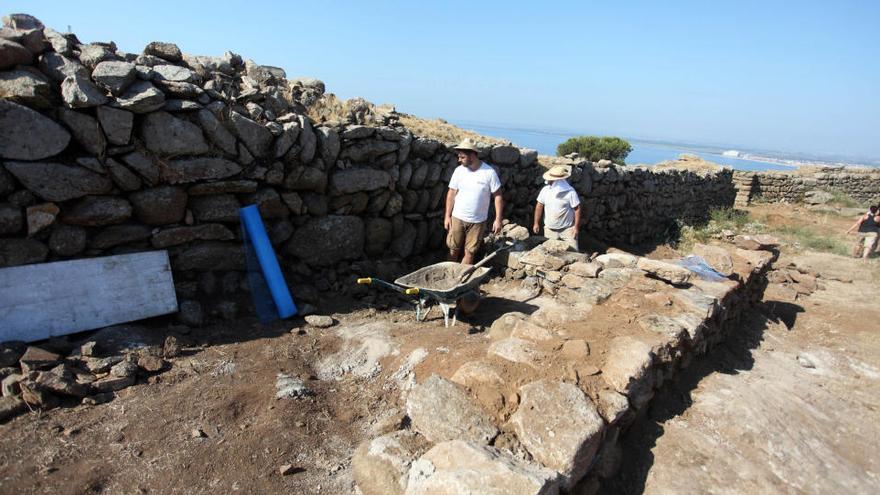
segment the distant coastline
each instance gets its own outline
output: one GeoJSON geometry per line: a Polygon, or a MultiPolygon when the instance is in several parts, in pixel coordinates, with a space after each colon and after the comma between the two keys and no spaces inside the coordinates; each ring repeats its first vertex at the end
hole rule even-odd
{"type": "MultiPolygon", "coordinates": [[[[674,160],[680,153],[692,153],[714,162],[737,169],[748,170],[790,170],[806,166],[879,168],[880,160],[864,163],[853,161],[823,159],[806,156],[794,156],[781,152],[740,148],[735,149],[713,145],[632,138],[626,138],[633,146],[633,150],[626,162],[632,164],[642,163],[652,165],[665,160],[674,160]]],[[[555,155],[556,146],[570,137],[583,134],[562,129],[544,128],[533,128],[520,126],[466,121],[450,121],[453,125],[485,135],[509,140],[519,146],[536,149],[540,154],[555,155]]]]}

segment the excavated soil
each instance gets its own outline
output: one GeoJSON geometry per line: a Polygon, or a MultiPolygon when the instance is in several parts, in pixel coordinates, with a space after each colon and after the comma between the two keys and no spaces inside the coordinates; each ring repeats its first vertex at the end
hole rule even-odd
{"type": "MultiPolygon", "coordinates": [[[[570,307],[546,297],[534,297],[518,283],[495,278],[483,283],[484,297],[477,311],[465,321],[445,329],[441,313],[434,309],[423,323],[416,322],[410,304],[400,295],[376,290],[376,301],[337,299],[321,306],[322,312],[332,314],[338,323],[326,330],[307,326],[301,319],[264,325],[248,320],[196,330],[179,337],[185,341],[185,355],[174,359],[172,370],[123,391],[111,403],[95,406],[73,405],[28,413],[0,425],[0,494],[60,493],[353,493],[350,457],[360,442],[396,428],[404,418],[401,392],[435,372],[449,378],[463,363],[486,357],[490,324],[506,312],[572,312],[570,307]],[[300,399],[275,399],[275,381],[281,373],[301,378],[312,394],[300,399]],[[286,476],[278,473],[282,464],[295,467],[286,476]]],[[[784,247],[781,263],[791,262],[817,270],[825,288],[791,303],[780,299],[773,284],[749,327],[691,367],[638,425],[625,444],[623,469],[610,488],[626,493],[769,490],[821,492],[821,488],[849,488],[857,493],[873,483],[880,463],[866,445],[877,445],[877,385],[880,350],[876,344],[876,261],[871,265],[826,254],[792,252],[784,247]],[[856,482],[810,486],[804,471],[820,464],[798,465],[793,454],[786,463],[773,462],[769,471],[756,471],[767,462],[766,438],[786,449],[785,438],[795,438],[805,457],[811,446],[836,476],[856,482]],[[737,483],[740,463],[732,459],[744,459],[755,473],[775,472],[772,482],[737,483]],[[779,354],[780,366],[746,368],[742,360],[760,362],[764,351],[779,354]],[[833,426],[835,434],[817,435],[796,434],[833,426]],[[853,282],[824,281],[834,271],[853,282]],[[677,437],[679,429],[699,431],[701,436],[677,437]],[[762,425],[752,436],[742,434],[748,424],[762,425]],[[814,368],[797,364],[802,353],[814,368]]],[[[589,344],[589,354],[576,363],[559,352],[542,353],[539,372],[517,363],[499,365],[506,389],[477,392],[478,401],[502,420],[512,412],[516,387],[542,377],[578,382],[588,393],[602,387],[600,371],[611,338],[640,331],[636,321],[640,315],[665,311],[644,301],[655,279],[635,278],[587,315],[587,322],[562,323],[556,331],[568,339],[583,339],[589,344]]],[[[851,218],[832,219],[829,231],[848,228],[851,218]]],[[[151,327],[160,339],[170,330],[156,321],[151,327]]],[[[556,350],[557,339],[538,344],[538,350],[556,350]]],[[[672,254],[664,247],[650,256],[667,259],[672,254]]],[[[799,222],[795,213],[779,222],[799,222]]]]}

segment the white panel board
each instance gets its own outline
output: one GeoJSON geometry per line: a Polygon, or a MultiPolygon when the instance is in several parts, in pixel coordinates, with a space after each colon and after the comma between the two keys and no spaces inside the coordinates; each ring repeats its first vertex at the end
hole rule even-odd
{"type": "Polygon", "coordinates": [[[0,269],[0,342],[15,340],[28,342],[175,312],[178,308],[167,250],[12,267],[0,269]]]}

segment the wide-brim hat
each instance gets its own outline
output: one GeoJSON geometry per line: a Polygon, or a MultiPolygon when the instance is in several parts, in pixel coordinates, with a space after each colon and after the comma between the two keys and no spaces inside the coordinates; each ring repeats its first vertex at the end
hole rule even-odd
{"type": "Polygon", "coordinates": [[[543,174],[543,179],[547,181],[560,180],[566,179],[570,177],[571,173],[569,167],[562,165],[558,165],[552,167],[543,174]]]}
{"type": "Polygon", "coordinates": [[[465,138],[457,145],[453,149],[460,151],[472,151],[478,153],[480,151],[477,147],[476,142],[469,138],[465,138]]]}

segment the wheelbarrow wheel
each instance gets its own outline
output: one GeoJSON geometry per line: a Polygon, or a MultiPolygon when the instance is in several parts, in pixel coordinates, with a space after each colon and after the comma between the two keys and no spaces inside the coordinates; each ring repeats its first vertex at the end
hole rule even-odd
{"type": "Polygon", "coordinates": [[[474,291],[465,294],[457,300],[457,307],[460,312],[465,315],[472,314],[478,308],[480,301],[480,296],[478,292],[474,291]]]}

